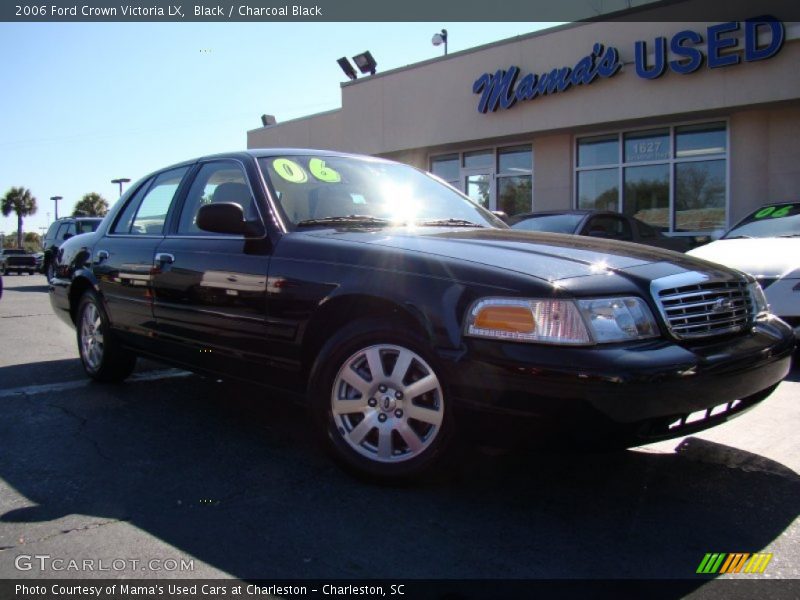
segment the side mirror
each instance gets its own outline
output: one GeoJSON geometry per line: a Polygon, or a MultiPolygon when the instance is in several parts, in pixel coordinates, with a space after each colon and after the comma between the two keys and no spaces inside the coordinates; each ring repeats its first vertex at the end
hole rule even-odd
{"type": "Polygon", "coordinates": [[[202,230],[215,233],[244,235],[246,233],[247,225],[242,207],[238,203],[227,202],[223,203],[214,203],[201,206],[197,214],[197,226],[202,230]]]}
{"type": "Polygon", "coordinates": [[[75,235],[71,233],[65,233],[62,239],[65,241],[69,239],[75,235]]]}

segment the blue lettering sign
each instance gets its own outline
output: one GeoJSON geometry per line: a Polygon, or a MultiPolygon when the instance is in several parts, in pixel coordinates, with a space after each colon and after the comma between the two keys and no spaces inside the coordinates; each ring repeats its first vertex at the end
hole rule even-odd
{"type": "Polygon", "coordinates": [[[747,62],[752,62],[769,58],[775,55],[781,48],[784,42],[785,34],[783,24],[772,17],[767,16],[755,19],[750,19],[745,22],[745,49],[744,60],[747,62]],[[759,47],[758,42],[759,28],[768,27],[771,34],[771,41],[766,47],[759,47]]]}
{"type": "MultiPolygon", "coordinates": [[[[729,36],[741,30],[741,24],[736,21],[708,26],[705,38],[701,33],[685,29],[673,35],[669,41],[669,50],[675,59],[667,61],[666,57],[667,47],[667,38],[659,37],[654,40],[652,65],[648,64],[648,44],[644,41],[636,41],[634,47],[634,57],[635,69],[638,76],[645,79],[655,79],[661,77],[668,68],[678,74],[689,74],[699,70],[705,60],[709,68],[717,68],[740,64],[740,54],[734,51],[739,45],[739,39],[729,36]],[[705,39],[707,43],[707,56],[698,47],[705,39]]],[[[770,16],[756,18],[744,21],[744,61],[749,62],[767,59],[778,53],[785,41],[785,29],[781,22],[770,16]],[[769,40],[765,42],[759,36],[769,33],[769,40]]]]}
{"type": "Polygon", "coordinates": [[[682,60],[672,60],[669,64],[672,71],[681,74],[688,74],[693,72],[700,68],[703,62],[703,54],[698,49],[691,46],[684,46],[685,41],[694,44],[699,44],[703,42],[703,37],[698,33],[688,30],[677,33],[671,40],[670,47],[672,54],[685,58],[682,60]]]}
{"type": "MultiPolygon", "coordinates": [[[[519,102],[529,101],[541,96],[563,93],[573,86],[590,85],[599,78],[611,78],[623,67],[618,50],[595,42],[590,54],[577,61],[573,67],[566,66],[537,74],[529,73],[520,78],[520,68],[512,65],[506,70],[499,69],[494,73],[484,73],[474,81],[472,91],[480,96],[478,111],[484,113],[511,108],[519,102]]],[[[684,30],[674,34],[671,38],[657,37],[652,42],[652,65],[648,58],[648,42],[641,40],[634,42],[634,65],[637,76],[644,79],[656,79],[664,75],[667,69],[682,75],[697,72],[706,61],[708,68],[718,68],[741,63],[740,53],[734,51],[739,45],[739,40],[732,36],[742,28],[740,22],[726,22],[707,27],[705,36],[696,31],[684,30]],[[707,55],[699,48],[706,40],[707,55]],[[672,59],[668,60],[668,48],[672,59]]],[[[743,61],[750,62],[764,60],[776,55],[783,46],[785,39],[785,26],[774,17],[768,15],[744,21],[744,44],[743,61]]]]}
{"type": "Polygon", "coordinates": [[[655,39],[654,48],[654,63],[652,67],[648,67],[647,62],[647,46],[645,41],[639,41],[635,42],[634,50],[635,56],[635,69],[638,76],[647,79],[655,79],[661,77],[664,73],[666,69],[666,38],[660,37],[655,39]]]}
{"type": "Polygon", "coordinates": [[[735,38],[725,38],[720,36],[726,33],[739,31],[739,22],[728,22],[708,27],[707,31],[708,35],[708,64],[709,68],[715,68],[739,64],[739,55],[731,53],[722,55],[720,51],[727,48],[733,48],[737,46],[738,42],[735,38]]]}
{"type": "Polygon", "coordinates": [[[527,74],[517,84],[520,68],[512,65],[508,70],[498,70],[494,74],[484,73],[473,83],[473,93],[481,95],[478,105],[478,111],[482,113],[495,112],[498,108],[509,109],[519,101],[532,100],[539,96],[550,95],[566,91],[573,86],[590,84],[598,78],[609,78],[616,74],[622,66],[617,49],[612,47],[605,49],[602,44],[596,43],[591,54],[582,58],[572,67],[555,68],[539,75],[527,74]]]}

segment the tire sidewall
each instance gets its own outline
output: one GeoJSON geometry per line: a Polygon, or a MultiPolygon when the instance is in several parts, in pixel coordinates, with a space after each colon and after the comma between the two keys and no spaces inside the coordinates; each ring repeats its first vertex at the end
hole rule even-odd
{"type": "Polygon", "coordinates": [[[431,470],[435,465],[440,463],[449,446],[454,432],[453,409],[447,381],[441,363],[422,338],[408,330],[407,325],[370,319],[358,321],[346,326],[331,337],[323,346],[316,359],[309,378],[308,396],[316,428],[322,442],[338,462],[349,471],[363,478],[382,482],[403,481],[431,470]],[[438,378],[442,391],[444,408],[442,425],[431,445],[419,456],[397,463],[382,463],[371,460],[357,453],[342,437],[334,420],[331,407],[331,396],[335,379],[344,363],[360,350],[378,344],[390,344],[404,347],[416,353],[427,362],[438,378]]]}

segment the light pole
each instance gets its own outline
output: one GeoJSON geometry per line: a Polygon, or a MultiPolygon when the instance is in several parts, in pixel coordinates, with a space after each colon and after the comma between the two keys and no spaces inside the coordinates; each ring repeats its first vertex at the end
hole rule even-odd
{"type": "Polygon", "coordinates": [[[128,183],[132,180],[128,178],[120,178],[116,179],[112,179],[111,182],[113,184],[118,184],[119,188],[119,196],[121,197],[123,189],[123,185],[124,183],[128,183]]]}
{"type": "Polygon", "coordinates": [[[61,196],[54,196],[50,198],[55,204],[55,220],[58,220],[58,201],[64,198],[61,196]]]}

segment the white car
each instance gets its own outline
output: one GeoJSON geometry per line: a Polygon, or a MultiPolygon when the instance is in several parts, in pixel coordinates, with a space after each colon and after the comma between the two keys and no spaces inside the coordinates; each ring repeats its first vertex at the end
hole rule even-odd
{"type": "Polygon", "coordinates": [[[772,313],[777,315],[793,327],[796,338],[800,339],[800,202],[765,205],[749,215],[733,227],[718,240],[692,250],[688,254],[749,273],[757,279],[764,290],[772,313]]]}

